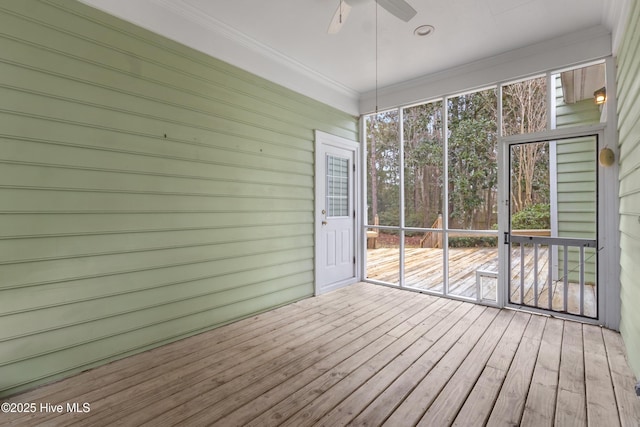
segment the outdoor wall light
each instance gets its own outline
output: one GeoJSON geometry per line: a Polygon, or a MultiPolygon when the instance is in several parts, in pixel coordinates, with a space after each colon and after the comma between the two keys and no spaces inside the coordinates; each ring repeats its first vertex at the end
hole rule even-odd
{"type": "Polygon", "coordinates": [[[594,92],[595,102],[596,104],[600,105],[605,103],[606,101],[606,89],[607,88],[603,87],[594,92]]]}

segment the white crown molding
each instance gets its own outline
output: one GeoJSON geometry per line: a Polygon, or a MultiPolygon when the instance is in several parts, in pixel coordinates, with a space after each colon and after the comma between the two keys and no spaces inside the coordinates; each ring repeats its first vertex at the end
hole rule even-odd
{"type": "Polygon", "coordinates": [[[358,115],[359,93],[329,78],[225,24],[182,0],[134,0],[124,1],[102,0],[80,0],[81,2],[190,47],[306,96],[353,115],[358,115]]]}
{"type": "MultiPolygon", "coordinates": [[[[580,31],[494,56],[408,81],[378,89],[378,108],[382,110],[438,98],[443,96],[486,87],[502,82],[513,80],[576,64],[603,58],[611,55],[611,35],[605,27],[599,26],[580,31]]],[[[360,98],[360,114],[366,114],[375,110],[376,102],[376,91],[369,91],[360,98]]]]}
{"type": "Polygon", "coordinates": [[[359,97],[359,93],[319,73],[313,69],[250,37],[230,26],[220,21],[196,7],[187,3],[183,0],[152,0],[153,2],[181,15],[190,20],[225,38],[258,54],[265,56],[268,60],[280,63],[296,72],[304,74],[346,96],[355,98],[359,97]]]}

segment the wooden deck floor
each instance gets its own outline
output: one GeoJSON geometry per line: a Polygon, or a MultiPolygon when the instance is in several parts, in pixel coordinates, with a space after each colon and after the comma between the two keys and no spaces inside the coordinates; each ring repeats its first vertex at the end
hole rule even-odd
{"type": "Polygon", "coordinates": [[[504,310],[384,287],[361,283],[315,298],[311,298],[79,374],[74,377],[10,398],[9,402],[62,404],[71,402],[90,403],[90,413],[0,414],[0,425],[54,425],[109,426],[113,425],[184,426],[337,426],[341,425],[430,426],[620,426],[640,426],[640,401],[632,391],[635,382],[627,364],[620,334],[598,327],[514,311],[504,310]]]}
{"type": "MultiPolygon", "coordinates": [[[[480,270],[494,272],[498,272],[498,248],[449,248],[449,294],[476,299],[477,294],[476,285],[476,270],[480,270]]],[[[417,289],[423,289],[443,293],[443,250],[431,248],[405,248],[405,286],[417,289]]],[[[564,310],[564,281],[551,281],[551,293],[552,303],[550,308],[548,300],[549,286],[546,249],[540,249],[539,254],[537,294],[538,300],[536,305],[534,287],[534,263],[533,250],[527,249],[524,259],[525,267],[523,305],[559,311],[564,310]]],[[[367,278],[394,284],[399,284],[399,250],[395,248],[367,249],[367,278]]],[[[510,291],[511,301],[520,305],[520,267],[522,262],[519,250],[514,250],[512,257],[512,285],[510,291]]],[[[580,315],[580,289],[578,283],[568,283],[567,296],[567,313],[580,315]]],[[[583,314],[588,317],[597,317],[596,287],[592,285],[585,285],[583,314]]],[[[496,300],[496,281],[482,291],[482,299],[496,300]]]]}
{"type": "MultiPolygon", "coordinates": [[[[469,297],[475,297],[475,273],[477,269],[498,272],[498,255],[497,248],[449,248],[450,284],[450,293],[457,295],[469,297]]],[[[432,248],[406,248],[405,253],[405,282],[412,287],[442,292],[443,284],[443,250],[432,248]]],[[[399,250],[394,248],[367,249],[367,278],[378,280],[397,285],[399,274],[399,250]]]]}

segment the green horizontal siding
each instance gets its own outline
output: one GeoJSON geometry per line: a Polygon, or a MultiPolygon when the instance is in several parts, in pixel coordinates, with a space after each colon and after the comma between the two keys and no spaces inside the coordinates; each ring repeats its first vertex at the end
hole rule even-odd
{"type": "Polygon", "coordinates": [[[562,90],[560,84],[560,80],[558,77],[557,82],[556,126],[558,128],[563,128],[575,126],[581,126],[587,124],[600,123],[600,112],[598,107],[594,102],[593,98],[584,100],[571,104],[565,104],[562,94],[562,90]]]}
{"type": "Polygon", "coordinates": [[[0,397],[263,311],[313,294],[314,129],[318,129],[353,140],[358,139],[356,118],[130,24],[76,2],[61,0],[0,2],[0,397]]]}
{"type": "Polygon", "coordinates": [[[640,72],[640,4],[636,1],[630,3],[629,19],[626,26],[626,30],[617,60],[617,94],[618,100],[620,159],[620,220],[621,242],[621,333],[626,345],[629,363],[638,379],[640,379],[640,308],[640,266],[637,255],[640,251],[640,104],[640,80],[638,76],[640,72]]]}
{"type": "MultiPolygon", "coordinates": [[[[556,141],[556,164],[557,170],[556,179],[558,204],[556,221],[559,237],[596,239],[597,210],[596,195],[596,140],[592,137],[556,141]]],[[[556,80],[556,128],[562,128],[597,123],[601,120],[598,106],[590,98],[573,104],[565,104],[562,91],[561,80],[558,76],[556,80]]],[[[579,282],[579,250],[570,247],[568,260],[570,281],[579,282]]],[[[596,283],[596,254],[585,253],[585,283],[596,283]]],[[[559,247],[558,254],[559,278],[564,277],[564,251],[559,247]]]]}

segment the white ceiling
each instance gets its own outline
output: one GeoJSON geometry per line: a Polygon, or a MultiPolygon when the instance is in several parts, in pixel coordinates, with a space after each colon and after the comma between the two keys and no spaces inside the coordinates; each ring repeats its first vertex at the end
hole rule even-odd
{"type": "MultiPolygon", "coordinates": [[[[378,6],[378,41],[376,50],[376,3],[372,0],[360,0],[356,2],[341,32],[335,35],[326,34],[328,26],[340,0],[82,0],[87,3],[296,90],[325,101],[319,93],[330,91],[354,101],[376,88],[376,67],[378,88],[385,87],[439,72],[581,30],[600,26],[613,33],[622,13],[623,0],[407,0],[419,13],[407,24],[378,6]],[[413,29],[422,24],[434,25],[436,29],[432,36],[421,38],[413,35],[413,29]]],[[[353,109],[336,101],[334,105],[347,111],[353,109]]]]}

